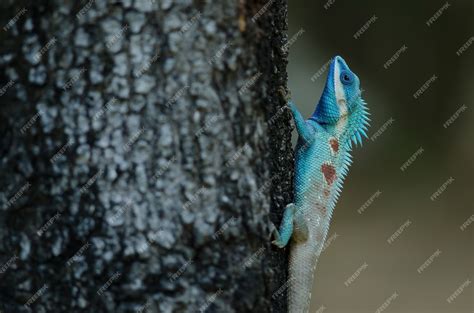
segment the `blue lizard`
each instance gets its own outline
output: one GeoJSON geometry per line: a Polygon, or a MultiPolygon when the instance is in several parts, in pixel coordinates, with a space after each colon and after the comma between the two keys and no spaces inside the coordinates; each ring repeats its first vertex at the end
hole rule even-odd
{"type": "Polygon", "coordinates": [[[292,237],[289,265],[289,290],[288,295],[289,313],[307,313],[309,308],[314,271],[326,237],[334,208],[342,187],[344,177],[347,175],[351,160],[350,152],[352,148],[352,142],[362,144],[361,135],[367,137],[366,133],[369,122],[368,111],[365,101],[361,98],[360,80],[350,69],[342,57],[336,56],[331,62],[325,88],[313,114],[306,121],[291,100],[289,104],[298,134],[295,156],[294,201],[286,206],[279,231],[274,229],[274,244],[281,248],[285,247],[292,237]]]}

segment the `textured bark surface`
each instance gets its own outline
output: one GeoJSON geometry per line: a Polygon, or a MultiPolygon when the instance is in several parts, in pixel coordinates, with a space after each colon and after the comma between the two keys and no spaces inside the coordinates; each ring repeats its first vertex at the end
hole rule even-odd
{"type": "Polygon", "coordinates": [[[278,92],[279,87],[286,86],[286,52],[282,48],[286,40],[286,3],[282,1],[173,1],[169,0],[77,1],[10,1],[1,3],[0,92],[1,109],[0,118],[0,312],[285,312],[286,254],[269,246],[270,219],[277,223],[282,206],[291,201],[292,159],[289,115],[278,92]]]}

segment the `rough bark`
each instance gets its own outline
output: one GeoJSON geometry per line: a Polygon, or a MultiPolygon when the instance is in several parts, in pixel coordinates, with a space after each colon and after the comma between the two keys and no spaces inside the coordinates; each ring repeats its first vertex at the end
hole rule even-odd
{"type": "Polygon", "coordinates": [[[261,15],[256,15],[267,1],[191,1],[181,0],[51,1],[3,1],[1,11],[0,86],[1,90],[0,137],[0,312],[285,312],[286,254],[269,246],[270,218],[277,223],[282,207],[291,200],[292,160],[289,115],[277,90],[286,84],[286,53],[284,49],[286,25],[286,2],[272,0],[261,15]]]}

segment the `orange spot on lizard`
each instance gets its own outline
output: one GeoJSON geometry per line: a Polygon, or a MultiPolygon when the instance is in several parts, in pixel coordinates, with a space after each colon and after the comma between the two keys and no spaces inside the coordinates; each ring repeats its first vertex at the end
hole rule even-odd
{"type": "Polygon", "coordinates": [[[328,185],[332,185],[332,184],[335,180],[336,176],[336,172],[334,166],[330,164],[322,164],[321,167],[321,171],[323,174],[325,179],[328,184],[328,185]]]}

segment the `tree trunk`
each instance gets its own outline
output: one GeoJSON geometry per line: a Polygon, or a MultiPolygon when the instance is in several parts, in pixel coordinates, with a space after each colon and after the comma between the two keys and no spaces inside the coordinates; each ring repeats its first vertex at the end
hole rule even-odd
{"type": "Polygon", "coordinates": [[[287,255],[270,246],[270,218],[277,224],[283,206],[292,200],[292,156],[289,115],[277,90],[286,84],[286,5],[285,1],[173,1],[169,0],[77,1],[7,1],[1,3],[0,94],[1,105],[0,126],[1,155],[0,167],[0,312],[286,312],[285,288],[287,255]]]}

